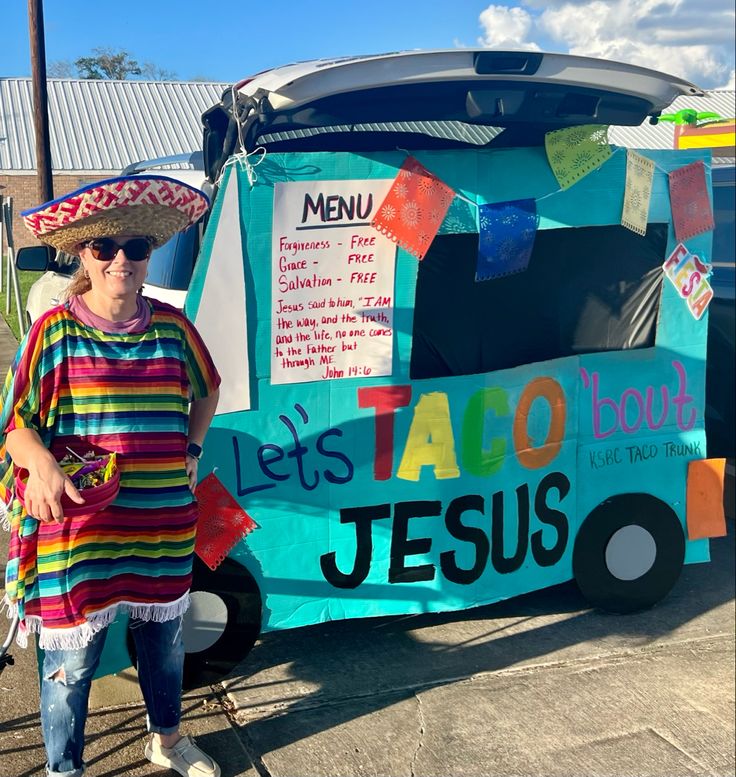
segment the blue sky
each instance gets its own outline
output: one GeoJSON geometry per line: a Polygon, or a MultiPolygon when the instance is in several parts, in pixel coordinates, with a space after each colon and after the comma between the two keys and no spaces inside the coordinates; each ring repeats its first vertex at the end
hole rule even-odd
{"type": "MultiPolygon", "coordinates": [[[[375,0],[361,5],[353,0],[272,0],[257,4],[204,2],[200,0],[100,0],[94,5],[85,0],[45,0],[47,63],[90,55],[95,47],[123,48],[141,63],[148,61],[185,79],[203,76],[228,82],[277,65],[305,59],[415,49],[467,47],[528,48],[599,56],[651,67],[689,79],[708,89],[734,85],[734,8],[732,0],[522,0],[518,3],[492,3],[475,0],[375,0]]],[[[3,37],[2,77],[30,75],[26,1],[5,0],[2,11],[3,37]]]]}

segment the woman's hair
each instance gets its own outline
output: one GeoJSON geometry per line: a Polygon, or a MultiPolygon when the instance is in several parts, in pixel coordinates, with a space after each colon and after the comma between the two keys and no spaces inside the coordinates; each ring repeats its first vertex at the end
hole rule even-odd
{"type": "Polygon", "coordinates": [[[68,301],[72,296],[81,295],[85,293],[91,289],[92,285],[89,277],[86,272],[81,262],[78,268],[71,277],[70,282],[66,289],[61,296],[63,301],[68,301]]]}

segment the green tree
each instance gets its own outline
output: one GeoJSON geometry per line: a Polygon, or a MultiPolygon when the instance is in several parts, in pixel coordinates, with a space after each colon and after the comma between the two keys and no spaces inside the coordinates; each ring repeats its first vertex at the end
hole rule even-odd
{"type": "Polygon", "coordinates": [[[94,48],[93,52],[95,56],[78,58],[74,63],[80,78],[87,79],[101,79],[124,80],[131,76],[141,75],[142,70],[138,62],[131,57],[129,53],[123,50],[118,51],[108,48],[94,48]]]}

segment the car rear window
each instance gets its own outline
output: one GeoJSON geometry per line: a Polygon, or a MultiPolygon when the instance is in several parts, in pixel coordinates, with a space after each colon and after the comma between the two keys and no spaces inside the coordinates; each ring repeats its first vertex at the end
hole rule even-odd
{"type": "Polygon", "coordinates": [[[178,233],[163,245],[153,251],[151,255],[146,279],[147,283],[164,288],[178,290],[187,290],[190,281],[198,248],[199,225],[195,224],[183,232],[178,233]]]}
{"type": "Polygon", "coordinates": [[[713,238],[713,247],[712,256],[713,262],[734,264],[736,260],[736,189],[733,181],[726,183],[714,183],[713,190],[713,197],[715,228],[713,238]]]}

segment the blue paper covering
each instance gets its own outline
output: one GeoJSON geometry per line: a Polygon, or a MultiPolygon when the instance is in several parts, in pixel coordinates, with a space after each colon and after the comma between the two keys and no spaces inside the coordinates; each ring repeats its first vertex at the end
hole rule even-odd
{"type": "Polygon", "coordinates": [[[517,201],[479,205],[479,245],[476,281],[488,280],[523,271],[527,268],[533,248],[538,222],[535,199],[515,200],[517,201]]]}

